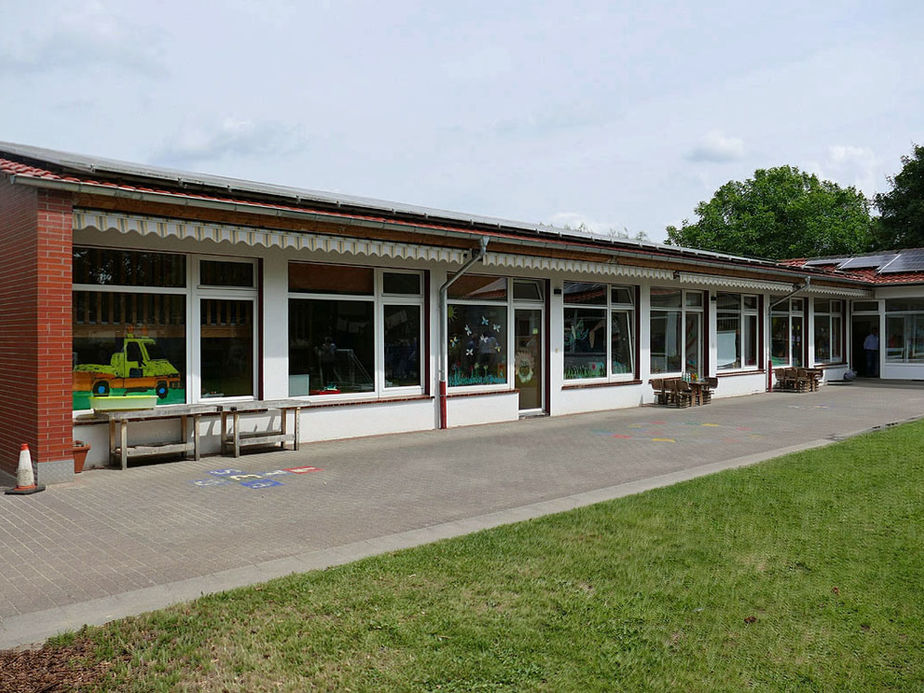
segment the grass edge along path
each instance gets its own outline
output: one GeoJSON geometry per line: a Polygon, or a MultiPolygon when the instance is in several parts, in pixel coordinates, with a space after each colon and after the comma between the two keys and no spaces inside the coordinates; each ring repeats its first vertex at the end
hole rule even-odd
{"type": "Polygon", "coordinates": [[[97,667],[100,689],[153,690],[537,690],[694,689],[921,690],[924,686],[924,534],[924,421],[584,508],[220,594],[49,640],[49,651],[90,644],[94,655],[74,657],[73,665],[97,667]]]}

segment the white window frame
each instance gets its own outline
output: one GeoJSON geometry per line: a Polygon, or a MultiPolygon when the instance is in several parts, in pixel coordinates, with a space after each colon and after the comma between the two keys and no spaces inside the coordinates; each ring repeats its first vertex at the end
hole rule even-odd
{"type": "MultiPolygon", "coordinates": [[[[427,319],[425,312],[425,279],[423,271],[361,265],[341,265],[337,263],[290,260],[286,265],[297,264],[356,267],[373,271],[373,295],[295,292],[287,290],[287,302],[294,300],[369,302],[373,304],[373,336],[374,342],[373,387],[372,391],[317,395],[289,395],[295,399],[303,399],[309,402],[358,401],[406,396],[423,395],[427,355],[424,350],[427,319]],[[419,369],[419,381],[418,385],[387,387],[385,381],[384,306],[416,306],[419,310],[420,319],[418,339],[419,369]],[[417,295],[384,293],[384,276],[386,274],[405,274],[418,276],[420,289],[417,295]]],[[[289,335],[287,330],[286,339],[288,345],[289,335]]]]}
{"type": "MultiPolygon", "coordinates": [[[[72,284],[72,294],[79,291],[105,293],[168,295],[181,295],[185,297],[185,347],[186,371],[183,375],[186,398],[186,404],[157,405],[163,409],[207,402],[217,404],[236,401],[251,401],[257,398],[259,390],[260,356],[258,327],[260,323],[260,307],[258,299],[258,273],[257,260],[253,258],[230,257],[148,249],[116,247],[106,245],[75,243],[73,247],[120,252],[138,252],[185,257],[185,287],[173,287],[135,286],[112,284],[72,284]],[[254,301],[253,318],[253,396],[201,398],[201,352],[200,307],[202,298],[222,298],[232,300],[250,300],[254,301]],[[199,264],[202,259],[211,261],[245,263],[253,265],[254,286],[250,287],[204,287],[199,284],[200,273],[199,264]]],[[[87,410],[74,410],[74,417],[83,414],[87,410]]]]}
{"type": "Polygon", "coordinates": [[[805,346],[808,328],[806,298],[787,299],[785,303],[785,309],[778,306],[773,306],[773,300],[771,300],[771,307],[769,311],[769,327],[770,363],[772,367],[791,367],[793,363],[792,343],[793,339],[793,323],[795,318],[802,318],[802,356],[803,362],[802,366],[805,366],[805,346]],[[775,363],[773,355],[773,321],[774,317],[787,319],[787,361],[782,363],[775,363]],[[793,308],[793,301],[798,301],[802,307],[801,311],[793,308]]]}
{"type": "MultiPolygon", "coordinates": [[[[493,384],[453,385],[448,385],[448,390],[455,393],[478,392],[504,392],[514,390],[511,377],[515,344],[513,334],[515,324],[514,317],[513,278],[500,276],[496,274],[486,273],[466,272],[464,276],[475,276],[494,277],[505,280],[506,292],[506,300],[468,299],[447,298],[447,306],[460,305],[489,306],[503,306],[506,310],[506,363],[505,370],[506,382],[493,384]]],[[[439,345],[439,349],[448,349],[448,342],[444,345],[439,345]]],[[[449,337],[447,328],[446,335],[448,341],[449,337]]],[[[521,280],[529,278],[515,278],[521,280]]],[[[447,362],[447,371],[450,366],[447,362]]],[[[523,302],[519,299],[517,303],[523,302]]]]}
{"type": "Polygon", "coordinates": [[[672,287],[656,286],[649,289],[649,371],[651,376],[660,378],[680,376],[685,372],[687,360],[686,330],[687,314],[691,313],[699,316],[699,332],[700,350],[699,359],[701,360],[699,378],[705,377],[708,368],[704,346],[706,331],[703,319],[706,292],[701,290],[683,289],[672,287]],[[651,323],[655,313],[668,313],[670,312],[680,313],[681,338],[680,343],[681,351],[680,355],[682,367],[680,371],[671,371],[655,372],[652,366],[653,353],[651,349],[651,323]],[[673,291],[679,291],[681,295],[681,305],[677,307],[656,307],[651,304],[651,289],[667,289],[673,291]],[[701,298],[699,305],[689,305],[688,296],[698,294],[701,298]]]}
{"type": "Polygon", "coordinates": [[[606,346],[605,365],[605,374],[599,377],[585,378],[567,378],[564,369],[564,357],[562,361],[562,382],[567,385],[630,381],[635,380],[639,365],[637,361],[639,356],[636,350],[637,332],[639,328],[637,314],[638,287],[634,285],[614,284],[592,280],[588,281],[568,280],[563,284],[597,284],[605,287],[606,302],[601,304],[569,303],[563,285],[562,328],[564,330],[565,310],[571,308],[605,311],[605,342],[606,346]],[[627,373],[614,373],[612,366],[613,313],[627,313],[631,332],[629,346],[632,359],[632,370],[627,373]],[[629,291],[633,302],[628,304],[612,300],[614,289],[624,289],[629,291]]]}
{"type": "Polygon", "coordinates": [[[761,345],[759,343],[759,296],[750,293],[724,292],[716,292],[715,312],[716,322],[716,370],[725,373],[751,372],[759,370],[761,345]],[[733,315],[738,317],[740,326],[739,335],[740,343],[738,347],[741,358],[741,366],[736,368],[724,368],[718,364],[719,349],[718,338],[718,323],[722,315],[733,315]],[[745,364],[745,347],[748,337],[748,327],[752,323],[754,328],[754,334],[750,336],[755,345],[755,363],[750,365],[745,364]],[[738,305],[737,309],[720,308],[718,295],[738,296],[738,305]],[[747,306],[746,298],[752,298],[754,303],[753,308],[747,306]],[[747,319],[753,317],[753,322],[747,319]]]}
{"type": "Polygon", "coordinates": [[[812,332],[813,340],[813,362],[819,364],[840,364],[845,362],[846,356],[842,334],[845,323],[845,303],[842,299],[815,298],[812,300],[813,318],[812,332]],[[817,333],[816,329],[819,322],[827,322],[828,328],[828,358],[820,360],[816,358],[818,344],[816,343],[817,333]],[[816,307],[819,301],[827,301],[829,310],[818,311],[816,307]],[[834,354],[834,345],[839,344],[841,353],[835,358],[834,354]],[[835,330],[835,317],[840,317],[840,329],[835,330]],[[833,304],[839,304],[839,310],[833,310],[833,304]]]}

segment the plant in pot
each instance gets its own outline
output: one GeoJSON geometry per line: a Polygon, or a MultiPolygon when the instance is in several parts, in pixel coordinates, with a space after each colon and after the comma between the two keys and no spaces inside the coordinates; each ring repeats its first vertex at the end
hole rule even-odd
{"type": "Polygon", "coordinates": [[[91,447],[88,443],[78,440],[73,440],[74,473],[78,474],[82,472],[88,452],[90,451],[91,447]]]}

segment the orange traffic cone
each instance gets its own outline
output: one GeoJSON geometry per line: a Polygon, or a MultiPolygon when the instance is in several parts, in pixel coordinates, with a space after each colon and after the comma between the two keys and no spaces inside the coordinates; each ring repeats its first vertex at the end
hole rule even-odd
{"type": "Polygon", "coordinates": [[[45,486],[36,484],[31,458],[30,452],[27,444],[22,444],[19,459],[17,474],[17,486],[13,488],[6,490],[5,494],[25,495],[39,492],[45,490],[45,486]]]}

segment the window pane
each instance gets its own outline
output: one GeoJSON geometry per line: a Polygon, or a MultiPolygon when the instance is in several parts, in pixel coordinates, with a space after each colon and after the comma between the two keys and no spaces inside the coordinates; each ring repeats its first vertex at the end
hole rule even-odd
{"type": "Polygon", "coordinates": [[[607,285],[599,283],[564,282],[564,303],[569,304],[594,305],[606,305],[607,301],[607,285]]]}
{"type": "Polygon", "coordinates": [[[718,315],[717,320],[717,370],[742,368],[741,351],[741,337],[740,332],[741,318],[737,315],[718,315]]]}
{"type": "Polygon", "coordinates": [[[419,274],[413,274],[385,272],[383,275],[383,293],[388,294],[411,295],[420,295],[421,291],[421,278],[419,274]]]}
{"type": "Polygon", "coordinates": [[[792,365],[795,367],[803,367],[803,318],[800,316],[792,316],[792,322],[791,345],[792,365]]]}
{"type": "Polygon", "coordinates": [[[716,306],[717,310],[736,311],[740,311],[741,307],[741,298],[739,294],[727,293],[718,293],[716,296],[716,306]]]}
{"type": "Polygon", "coordinates": [[[289,281],[289,288],[290,292],[354,295],[372,295],[374,288],[374,272],[373,268],[290,262],[288,267],[289,281]]]}
{"type": "Polygon", "coordinates": [[[517,281],[515,280],[513,284],[513,295],[514,299],[527,300],[542,300],[542,291],[540,282],[536,281],[517,281]]]}
{"type": "Polygon", "coordinates": [[[448,323],[448,344],[449,364],[448,385],[453,386],[503,384],[507,382],[507,310],[505,306],[487,305],[467,305],[453,304],[449,306],[448,323]]]}
{"type": "Polygon", "coordinates": [[[701,314],[697,313],[686,313],[686,319],[685,346],[685,366],[684,370],[689,374],[698,376],[703,375],[700,369],[701,351],[701,314]]]}
{"type": "Polygon", "coordinates": [[[564,362],[563,375],[565,379],[597,378],[606,376],[607,343],[606,322],[606,311],[597,309],[564,307],[564,362]]]}
{"type": "Polygon", "coordinates": [[[887,346],[886,355],[886,360],[890,362],[904,362],[906,359],[906,344],[905,340],[906,324],[910,328],[913,324],[912,322],[913,316],[887,316],[886,323],[887,346]]]}
{"type": "Polygon", "coordinates": [[[386,305],[384,309],[384,351],[385,387],[416,386],[421,385],[420,368],[420,320],[421,306],[408,306],[386,305]]]}
{"type": "Polygon", "coordinates": [[[830,312],[830,301],[826,299],[815,299],[814,304],[814,309],[816,313],[826,313],[830,312]]]}
{"type": "Polygon", "coordinates": [[[864,311],[871,311],[873,312],[878,311],[878,301],[857,301],[853,303],[853,308],[855,312],[864,311]]]}
{"type": "Polygon", "coordinates": [[[789,353],[789,320],[788,316],[778,316],[774,315],[771,319],[771,361],[774,366],[782,366],[789,365],[790,360],[789,353]]]}
{"type": "Polygon", "coordinates": [[[246,396],[253,395],[254,368],[253,357],[253,302],[223,299],[203,299],[200,304],[201,394],[202,398],[215,397],[246,396]]]}
{"type": "Polygon", "coordinates": [[[839,315],[832,315],[831,319],[832,329],[831,327],[832,336],[831,357],[832,361],[837,362],[842,361],[842,353],[841,344],[843,331],[842,330],[842,317],[839,315]]]}
{"type": "Polygon", "coordinates": [[[924,311],[924,299],[920,298],[905,298],[901,299],[886,299],[885,306],[887,312],[900,311],[924,311]]]}
{"type": "Polygon", "coordinates": [[[817,315],[814,324],[814,335],[815,357],[815,362],[825,362],[829,361],[831,357],[830,350],[830,341],[831,337],[830,326],[830,318],[826,315],[817,315]]]}
{"type": "Polygon", "coordinates": [[[73,362],[72,397],[74,410],[89,409],[90,392],[108,389],[111,395],[138,394],[157,394],[159,404],[185,403],[186,346],[185,323],[185,297],[181,295],[142,294],[75,291],[72,298],[73,316],[73,362]]]}
{"type": "Polygon", "coordinates": [[[634,288],[630,287],[612,287],[611,292],[611,300],[614,304],[633,305],[635,292],[634,288]]]}
{"type": "Polygon", "coordinates": [[[804,299],[798,298],[800,299],[792,299],[791,304],[791,308],[793,312],[804,312],[804,299]]]}
{"type": "Polygon", "coordinates": [[[703,292],[694,292],[688,291],[686,294],[686,298],[685,305],[689,307],[703,307],[703,292]]]}
{"type": "Polygon", "coordinates": [[[74,247],[73,252],[73,283],[79,284],[164,287],[186,287],[186,256],[160,253],[74,247]]]}
{"type": "Polygon", "coordinates": [[[298,395],[304,389],[312,394],[374,391],[374,303],[369,301],[317,300],[289,299],[289,363],[290,387],[296,384],[298,395]]]}
{"type": "Polygon", "coordinates": [[[650,292],[651,304],[652,307],[662,307],[669,308],[671,307],[680,308],[682,304],[682,292],[679,290],[664,288],[653,287],[650,292]]]}
{"type": "Polygon", "coordinates": [[[254,286],[254,265],[249,263],[200,260],[200,286],[225,286],[250,288],[254,286]]]}
{"type": "Polygon", "coordinates": [[[611,366],[612,374],[631,374],[635,372],[634,359],[634,341],[632,333],[633,315],[632,311],[613,311],[611,318],[612,327],[611,366]]]}
{"type": "Polygon", "coordinates": [[[682,368],[682,351],[681,312],[652,312],[650,320],[651,369],[651,373],[681,372],[682,368]]]}
{"type": "Polygon", "coordinates": [[[744,304],[744,308],[750,310],[756,310],[758,307],[758,297],[751,295],[745,295],[743,298],[744,304]]]}
{"type": "Polygon", "coordinates": [[[507,300],[507,279],[503,277],[476,275],[467,274],[462,276],[451,285],[448,290],[448,297],[458,299],[502,301],[507,300]]]}
{"type": "Polygon", "coordinates": [[[757,344],[758,326],[758,319],[756,315],[748,315],[743,318],[745,327],[744,334],[744,355],[746,367],[756,367],[758,363],[758,348],[757,344]]]}

